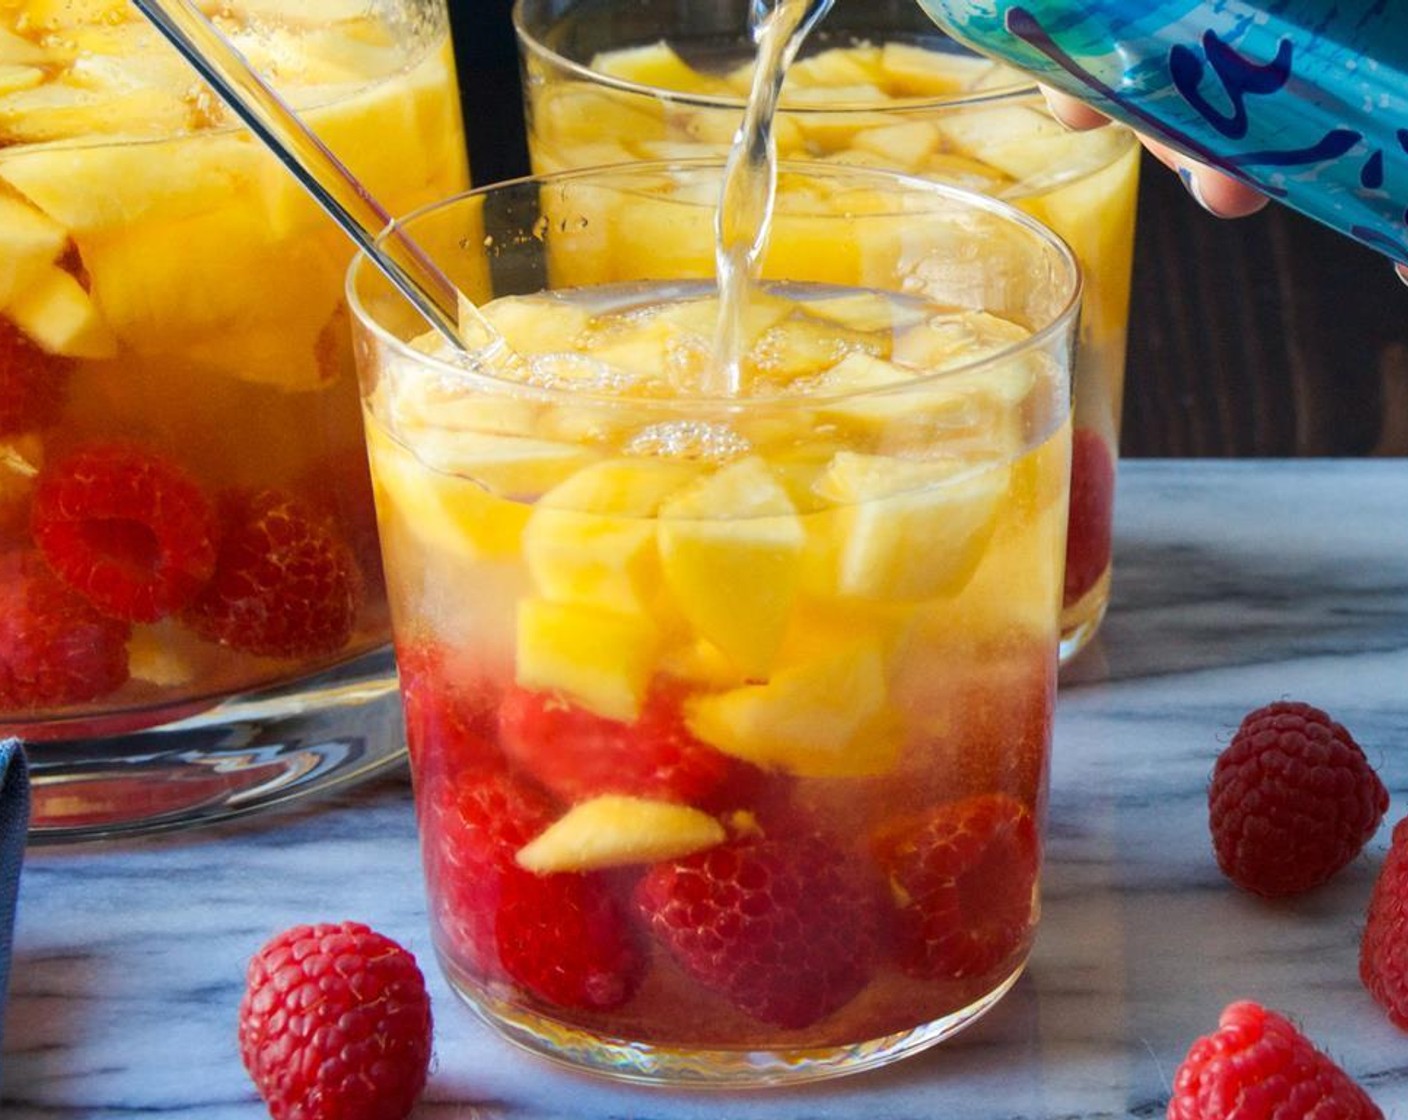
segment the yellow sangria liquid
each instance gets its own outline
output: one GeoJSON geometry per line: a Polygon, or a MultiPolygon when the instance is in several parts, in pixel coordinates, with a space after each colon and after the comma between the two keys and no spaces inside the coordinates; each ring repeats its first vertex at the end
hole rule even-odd
{"type": "MultiPolygon", "coordinates": [[[[805,159],[899,170],[1003,198],[1040,220],[1066,239],[1084,270],[1084,300],[1074,382],[1074,458],[1068,557],[1062,606],[1062,658],[1070,658],[1093,634],[1108,602],[1115,472],[1121,416],[1139,158],[1135,138],[1122,128],[1072,134],[1057,122],[1024,76],[944,43],[910,0],[834,10],[811,34],[802,56],[788,68],[773,128],[779,159],[805,159]]],[[[753,80],[753,48],[743,35],[745,5],[729,20],[703,9],[677,19],[669,5],[644,4],[633,22],[610,0],[590,0],[568,5],[521,0],[516,11],[523,56],[530,153],[537,173],[643,160],[695,158],[728,151],[753,80]]]]}
{"type": "MultiPolygon", "coordinates": [[[[5,4],[0,17],[0,618],[0,732],[57,739],[158,723],[224,695],[299,677],[387,642],[389,631],[343,287],[351,247],[294,180],[227,112],[182,60],[125,0],[36,0],[5,4]]],[[[209,9],[220,26],[390,210],[400,212],[464,187],[468,171],[445,15],[437,3],[237,0],[209,9]]]]}
{"type": "MultiPolygon", "coordinates": [[[[420,366],[416,350],[449,358],[433,337],[369,358],[366,425],[393,611],[435,944],[452,982],[509,1035],[550,1054],[647,1079],[792,1078],[842,1052],[860,1065],[949,1034],[998,998],[1023,967],[1037,922],[1040,843],[1055,676],[1069,440],[1066,369],[1023,347],[1032,332],[1004,317],[834,284],[763,283],[745,305],[740,394],[727,400],[689,398],[710,376],[719,299],[710,279],[667,284],[629,281],[493,300],[482,309],[525,363],[512,380],[420,366]]],[[[631,272],[632,245],[613,233],[599,248],[554,257],[554,281],[631,272]]],[[[711,243],[675,221],[656,225],[644,199],[624,224],[663,250],[711,243]]],[[[794,226],[775,228],[774,250],[785,254],[794,226]]],[[[591,239],[588,221],[561,225],[591,239]]]]}

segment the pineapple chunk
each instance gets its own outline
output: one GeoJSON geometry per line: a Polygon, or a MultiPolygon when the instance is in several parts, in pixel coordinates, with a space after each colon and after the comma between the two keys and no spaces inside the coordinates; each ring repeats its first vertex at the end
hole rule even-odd
{"type": "MultiPolygon", "coordinates": [[[[266,158],[252,139],[234,135],[201,137],[201,158],[192,158],[178,140],[146,143],[79,146],[62,143],[8,151],[0,161],[0,177],[80,239],[97,232],[120,234],[147,216],[166,222],[209,210],[213,200],[249,197],[257,166],[266,158]],[[92,189],[93,183],[103,183],[102,191],[92,189]]],[[[240,235],[229,231],[225,244],[233,244],[240,235]]]]}
{"type": "Polygon", "coordinates": [[[865,131],[855,138],[852,149],[879,156],[891,166],[899,170],[914,171],[920,169],[941,144],[940,132],[931,121],[905,121],[865,131]]]}
{"type": "Polygon", "coordinates": [[[610,140],[628,137],[635,141],[665,139],[667,126],[659,106],[638,96],[611,90],[601,90],[579,83],[571,83],[540,89],[532,107],[533,124],[544,144],[550,147],[592,140],[610,140]]]}
{"type": "Polygon", "coordinates": [[[80,239],[84,262],[90,274],[94,299],[112,329],[127,347],[142,354],[181,354],[234,378],[277,385],[291,391],[319,388],[330,378],[318,357],[319,341],[339,305],[337,281],[346,267],[342,249],[312,238],[289,243],[272,239],[261,213],[247,200],[233,200],[207,212],[80,239]],[[271,277],[299,294],[298,300],[270,299],[269,284],[271,277]],[[217,277],[211,270],[213,260],[222,264],[217,277]]]}
{"type": "Polygon", "coordinates": [[[510,296],[493,300],[482,309],[483,316],[495,327],[511,349],[522,356],[574,350],[579,336],[591,322],[592,314],[585,308],[550,295],[510,296]]]}
{"type": "Polygon", "coordinates": [[[516,853],[517,864],[535,873],[580,872],[673,859],[719,844],[727,838],[724,828],[714,817],[689,806],[634,797],[608,794],[577,804],[516,853]]]}
{"type": "Polygon", "coordinates": [[[994,529],[1008,486],[1011,467],[1005,464],[977,471],[962,461],[914,461],[840,451],[816,486],[822,496],[840,505],[818,521],[818,551],[830,561],[821,565],[828,585],[817,590],[858,598],[886,601],[912,601],[957,594],[976,569],[994,529]]]}
{"type": "MultiPolygon", "coordinates": [[[[435,183],[438,191],[457,184],[444,182],[445,168],[453,166],[457,158],[450,155],[436,131],[444,98],[443,71],[436,67],[423,67],[394,82],[379,83],[305,112],[305,119],[322,142],[392,211],[405,205],[408,192],[421,192],[422,184],[435,183]],[[369,144],[366,139],[372,130],[389,140],[369,144]]],[[[260,191],[271,228],[276,235],[323,226],[327,218],[308,193],[276,160],[266,159],[261,163],[260,191]]],[[[409,199],[424,201],[417,193],[409,199]]]]}
{"type": "Polygon", "coordinates": [[[800,583],[805,534],[790,497],[762,459],[751,455],[720,469],[662,504],[657,525],[664,581],[680,611],[700,636],[715,644],[748,676],[766,676],[779,647],[800,583]]]}
{"type": "Polygon", "coordinates": [[[0,536],[17,526],[27,524],[30,504],[35,482],[45,460],[43,439],[36,431],[7,435],[0,443],[0,536]]]}
{"type": "Polygon", "coordinates": [[[180,635],[172,633],[169,623],[155,626],[136,626],[128,643],[129,671],[132,679],[165,688],[185,686],[195,679],[199,668],[180,647],[183,643],[180,635]]]}
{"type": "Polygon", "coordinates": [[[0,66],[0,95],[33,88],[39,85],[45,75],[42,69],[33,66],[3,62],[0,66]]]}
{"type": "Polygon", "coordinates": [[[857,331],[824,317],[809,314],[793,316],[778,323],[752,342],[747,356],[758,376],[782,387],[799,379],[813,377],[835,366],[843,354],[884,355],[890,339],[878,333],[857,331]]]}
{"type": "Polygon", "coordinates": [[[117,351],[116,340],[88,293],[71,274],[50,264],[11,299],[6,312],[19,328],[45,351],[66,356],[82,358],[111,358],[117,351]]]}
{"type": "Polygon", "coordinates": [[[912,414],[916,404],[916,395],[909,387],[916,379],[913,370],[872,354],[857,351],[848,354],[817,379],[814,393],[819,399],[815,406],[818,415],[827,421],[865,428],[875,427],[883,430],[885,425],[900,421],[912,414]]]}
{"type": "Polygon", "coordinates": [[[67,243],[68,235],[64,227],[20,200],[0,194],[0,307],[7,305],[16,294],[40,277],[56,259],[67,243]]]}
{"type": "Polygon", "coordinates": [[[181,97],[167,90],[141,87],[123,90],[95,90],[81,86],[51,82],[13,91],[0,98],[0,135],[12,142],[32,143],[95,134],[153,136],[178,133],[188,128],[191,122],[190,108],[181,97]]]}
{"type": "Polygon", "coordinates": [[[653,669],[660,636],[652,623],[644,617],[573,605],[557,604],[541,599],[527,599],[518,604],[516,678],[518,685],[531,690],[557,692],[604,718],[630,723],[639,716],[653,669]]]}
{"type": "Polygon", "coordinates": [[[1083,133],[1070,132],[1050,115],[1033,106],[1004,106],[968,110],[936,117],[935,122],[948,146],[992,166],[1019,181],[1036,178],[1052,168],[1083,160],[1082,152],[1090,143],[1083,133]]]}
{"type": "Polygon", "coordinates": [[[28,25],[37,28],[68,28],[86,25],[119,23],[129,16],[128,0],[26,0],[24,7],[25,19],[28,25]]]}
{"type": "Polygon", "coordinates": [[[766,768],[778,768],[805,777],[856,777],[884,773],[895,765],[903,742],[898,720],[888,709],[883,653],[876,644],[863,640],[848,647],[781,670],[766,684],[745,686],[726,692],[699,696],[686,704],[686,722],[693,735],[724,752],[766,768]]]}
{"type": "Polygon", "coordinates": [[[923,321],[930,314],[927,309],[913,305],[901,303],[874,292],[856,292],[835,296],[808,300],[805,306],[810,314],[831,320],[855,331],[864,333],[889,332],[912,326],[923,321]]]}
{"type": "Polygon", "coordinates": [[[879,78],[878,65],[880,58],[878,50],[859,47],[829,49],[796,61],[787,69],[784,101],[799,88],[813,87],[827,92],[851,86],[870,86],[876,84],[879,78]]]}
{"type": "Polygon", "coordinates": [[[894,96],[923,98],[952,96],[963,93],[990,70],[993,64],[983,57],[929,49],[897,41],[889,41],[882,46],[879,67],[887,87],[894,96]]]}
{"type": "Polygon", "coordinates": [[[428,469],[378,425],[368,421],[367,436],[379,512],[383,518],[395,515],[427,550],[468,558],[501,558],[516,554],[529,513],[528,506],[490,495],[476,482],[428,469]]]}
{"type": "Polygon", "coordinates": [[[604,75],[651,88],[698,94],[718,93],[721,83],[701,73],[688,64],[664,40],[652,44],[602,53],[592,60],[591,69],[604,75]]]}
{"type": "Polygon", "coordinates": [[[32,41],[4,27],[0,27],[0,63],[11,66],[41,66],[49,62],[49,56],[45,49],[32,41]]]}
{"type": "Polygon", "coordinates": [[[660,573],[653,516],[663,498],[682,487],[698,470],[686,463],[638,459],[604,461],[584,468],[543,496],[530,516],[523,535],[523,554],[539,594],[550,600],[628,613],[645,613],[658,592],[660,573]]]}
{"type": "Polygon", "coordinates": [[[434,470],[464,478],[499,496],[529,501],[534,500],[598,457],[594,450],[569,443],[519,436],[463,431],[427,430],[411,433],[408,437],[419,459],[434,470]]]}

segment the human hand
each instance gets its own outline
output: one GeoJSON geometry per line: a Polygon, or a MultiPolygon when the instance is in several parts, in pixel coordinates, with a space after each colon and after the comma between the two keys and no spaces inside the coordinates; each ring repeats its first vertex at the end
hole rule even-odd
{"type": "MultiPolygon", "coordinates": [[[[1211,167],[1193,160],[1161,142],[1141,134],[1139,140],[1153,156],[1176,173],[1192,197],[1207,211],[1221,218],[1235,218],[1257,213],[1270,200],[1254,188],[1211,167]]],[[[1044,88],[1043,92],[1052,112],[1066,127],[1076,130],[1086,130],[1108,123],[1108,118],[1087,104],[1053,89],[1044,88]]],[[[1400,279],[1408,285],[1408,265],[1396,263],[1395,268],[1400,279]]]]}

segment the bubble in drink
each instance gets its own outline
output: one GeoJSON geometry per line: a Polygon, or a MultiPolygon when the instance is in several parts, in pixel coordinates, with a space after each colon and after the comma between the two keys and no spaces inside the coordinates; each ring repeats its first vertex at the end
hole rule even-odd
{"type": "Polygon", "coordinates": [[[643,455],[722,464],[745,454],[752,448],[747,439],[726,425],[693,420],[681,420],[647,426],[631,438],[624,449],[628,455],[643,455]]]}

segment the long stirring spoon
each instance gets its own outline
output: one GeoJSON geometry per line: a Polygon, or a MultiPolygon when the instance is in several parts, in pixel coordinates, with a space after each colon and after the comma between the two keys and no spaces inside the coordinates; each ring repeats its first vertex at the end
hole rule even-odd
{"type": "Polygon", "coordinates": [[[501,351],[500,360],[513,357],[497,331],[406,233],[393,225],[391,215],[324,143],[310,130],[220,30],[189,0],[132,0],[135,6],[190,64],[236,114],[438,332],[458,350],[501,351]]]}

